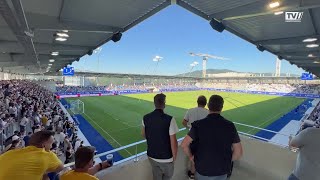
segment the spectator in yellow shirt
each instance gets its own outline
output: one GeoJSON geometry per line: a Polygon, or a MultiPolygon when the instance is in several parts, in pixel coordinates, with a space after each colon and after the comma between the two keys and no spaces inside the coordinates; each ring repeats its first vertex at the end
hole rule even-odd
{"type": "Polygon", "coordinates": [[[61,174],[60,180],[97,180],[99,179],[92,175],[96,174],[99,171],[106,168],[110,167],[110,165],[105,161],[94,166],[94,154],[95,150],[94,148],[89,146],[84,146],[86,147],[79,147],[76,152],[75,155],[75,169],[69,171],[62,175],[61,174]]]}
{"type": "Polygon", "coordinates": [[[29,142],[30,146],[21,149],[17,149],[9,151],[5,153],[0,156],[0,166],[1,164],[0,173],[0,180],[16,180],[20,179],[27,180],[40,180],[47,177],[46,173],[53,172],[60,172],[63,168],[63,164],[54,153],[50,151],[51,148],[54,141],[53,137],[54,133],[50,131],[40,131],[32,135],[29,142]]]}
{"type": "Polygon", "coordinates": [[[48,119],[44,113],[41,119],[41,122],[43,126],[46,126],[48,119]]]}

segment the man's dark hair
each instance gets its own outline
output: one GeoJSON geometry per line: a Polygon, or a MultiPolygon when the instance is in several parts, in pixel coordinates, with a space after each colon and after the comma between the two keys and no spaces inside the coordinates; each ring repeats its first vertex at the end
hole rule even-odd
{"type": "Polygon", "coordinates": [[[154,96],[154,104],[156,108],[163,108],[165,104],[166,95],[165,95],[161,93],[162,94],[158,94],[154,96]]]}
{"type": "Polygon", "coordinates": [[[55,133],[53,131],[43,130],[44,131],[40,131],[33,134],[30,138],[29,145],[39,147],[37,148],[42,148],[42,144],[47,141],[48,141],[51,136],[54,136],[55,133]]]}
{"type": "Polygon", "coordinates": [[[207,102],[207,100],[205,96],[202,95],[198,97],[197,101],[198,105],[202,106],[206,106],[207,102]]]}
{"type": "Polygon", "coordinates": [[[95,148],[91,146],[83,146],[78,148],[75,154],[75,168],[83,168],[93,159],[95,151],[95,148]]]}
{"type": "Polygon", "coordinates": [[[209,100],[208,107],[210,111],[221,111],[223,107],[224,101],[222,97],[218,95],[212,95],[209,100]]]}

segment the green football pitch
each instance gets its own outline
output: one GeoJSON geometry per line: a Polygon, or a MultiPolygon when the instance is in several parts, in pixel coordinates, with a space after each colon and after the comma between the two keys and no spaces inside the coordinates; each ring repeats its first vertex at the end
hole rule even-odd
{"type": "MultiPolygon", "coordinates": [[[[254,126],[263,128],[267,126],[302,103],[305,99],[290,97],[284,97],[265,95],[257,95],[236,93],[207,91],[191,91],[187,92],[175,92],[165,93],[167,97],[165,113],[173,116],[176,120],[179,128],[183,127],[181,123],[186,112],[190,108],[196,107],[196,100],[199,95],[204,95],[208,98],[214,94],[219,94],[224,98],[225,102],[222,115],[229,120],[254,126]]],[[[129,144],[143,139],[141,136],[141,125],[144,114],[151,112],[154,108],[153,102],[154,92],[147,94],[137,94],[113,96],[87,97],[81,97],[80,100],[84,102],[85,110],[83,116],[109,143],[115,148],[129,144]]],[[[145,149],[145,144],[141,144],[137,148],[133,147],[120,152],[122,156],[127,157],[136,153],[136,151],[141,152],[145,149]]],[[[241,126],[237,126],[237,130],[243,132],[253,134],[258,133],[257,129],[241,126]]],[[[186,133],[186,131],[180,131],[177,136],[182,138],[186,133]]],[[[74,98],[67,98],[68,101],[76,99],[74,98]]]]}

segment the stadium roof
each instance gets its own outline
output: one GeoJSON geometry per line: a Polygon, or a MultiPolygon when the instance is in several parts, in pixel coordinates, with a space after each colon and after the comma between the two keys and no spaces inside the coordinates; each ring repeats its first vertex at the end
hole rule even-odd
{"type": "Polygon", "coordinates": [[[16,0],[0,0],[0,66],[3,70],[18,73],[39,73],[40,67],[44,73],[50,64],[52,65],[50,71],[55,72],[83,56],[105,43],[110,41],[119,32],[124,32],[161,10],[172,4],[176,4],[208,20],[213,27],[222,30],[225,26],[226,30],[252,43],[261,50],[266,50],[308,71],[320,76],[320,47],[305,47],[311,44],[320,44],[320,0],[279,0],[279,7],[269,8],[270,0],[134,0],[111,0],[107,1],[99,0],[30,0],[26,1],[16,0]],[[303,12],[301,22],[285,22],[285,14],[280,13],[289,11],[303,12]],[[64,33],[66,29],[69,37],[58,38],[67,41],[56,41],[57,33],[64,33]],[[304,39],[316,38],[315,42],[303,42],[304,39]],[[51,52],[59,52],[58,56],[53,56],[51,52]],[[55,59],[51,64],[48,59],[55,59]],[[275,11],[281,15],[274,15],[275,11]]]}

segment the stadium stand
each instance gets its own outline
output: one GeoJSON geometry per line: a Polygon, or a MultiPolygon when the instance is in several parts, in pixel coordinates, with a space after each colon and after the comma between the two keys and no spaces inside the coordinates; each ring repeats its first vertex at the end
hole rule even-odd
{"type": "Polygon", "coordinates": [[[243,83],[204,83],[201,87],[211,88],[222,89],[241,90],[256,91],[277,92],[288,93],[292,93],[313,94],[319,94],[320,90],[320,86],[319,85],[311,84],[276,84],[272,83],[268,84],[267,83],[257,84],[251,83],[253,84],[243,83]]]}
{"type": "Polygon", "coordinates": [[[64,161],[67,163],[72,161],[73,157],[73,150],[75,146],[80,147],[81,145],[81,141],[77,135],[77,126],[74,122],[70,121],[66,115],[62,110],[59,103],[54,94],[35,83],[30,81],[16,80],[10,81],[0,81],[0,113],[1,121],[0,126],[1,140],[0,144],[2,153],[14,149],[26,147],[31,135],[36,132],[43,130],[50,130],[56,132],[54,136],[55,140],[52,150],[64,161]]]}
{"type": "Polygon", "coordinates": [[[135,85],[126,85],[126,84],[114,86],[110,85],[106,86],[65,86],[61,85],[56,88],[58,94],[63,93],[77,93],[102,91],[123,90],[147,90],[151,87],[159,89],[160,91],[166,89],[173,89],[204,88],[226,89],[235,90],[259,91],[272,92],[290,93],[311,94],[320,94],[320,86],[312,84],[272,84],[274,83],[266,84],[267,83],[259,84],[254,84],[232,83],[202,83],[197,86],[194,84],[182,83],[180,84],[167,84],[135,85]]]}
{"type": "Polygon", "coordinates": [[[151,88],[162,89],[174,89],[193,88],[198,88],[198,87],[192,84],[153,84],[133,85],[129,85],[125,84],[121,85],[111,85],[113,84],[106,86],[68,86],[58,85],[56,89],[58,94],[61,93],[76,93],[91,92],[104,91],[123,90],[147,90],[151,88]]]}
{"type": "MultiPolygon", "coordinates": [[[[54,136],[55,140],[52,149],[59,157],[66,164],[74,161],[74,151],[83,145],[83,141],[77,136],[78,125],[70,121],[67,115],[62,109],[59,102],[53,93],[45,89],[34,82],[21,80],[13,80],[11,81],[0,81],[0,103],[1,115],[1,149],[3,153],[15,149],[22,148],[26,146],[31,135],[35,132],[43,130],[52,130],[56,131],[54,136]]],[[[239,84],[217,84],[221,88],[232,88],[236,89],[241,87],[250,88],[250,90],[291,92],[290,90],[294,91],[291,85],[283,85],[278,87],[274,84],[267,85],[265,84],[252,84],[243,86],[239,84]]],[[[109,88],[107,86],[91,87],[76,87],[66,86],[57,88],[58,92],[75,92],[98,91],[105,88],[109,88]]],[[[160,89],[173,88],[182,88],[186,89],[191,88],[200,88],[194,85],[185,83],[187,84],[172,85],[168,84],[155,86],[160,89]]],[[[316,86],[300,85],[295,87],[300,88],[295,92],[306,93],[315,92],[318,87],[316,86]]],[[[320,106],[318,103],[318,105],[308,118],[309,121],[319,122],[320,106]]],[[[129,89],[144,88],[147,86],[135,86],[124,85],[116,87],[120,89],[129,89]]],[[[303,106],[301,107],[304,111],[307,108],[303,106]]],[[[49,176],[55,176],[55,174],[51,175],[49,176]]]]}
{"type": "Polygon", "coordinates": [[[318,103],[316,107],[314,109],[310,114],[307,119],[302,121],[300,131],[306,128],[311,127],[315,127],[320,128],[320,103],[318,103]]]}

